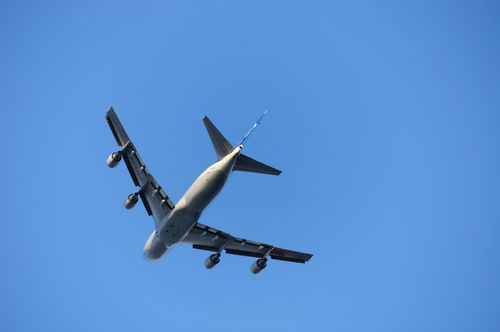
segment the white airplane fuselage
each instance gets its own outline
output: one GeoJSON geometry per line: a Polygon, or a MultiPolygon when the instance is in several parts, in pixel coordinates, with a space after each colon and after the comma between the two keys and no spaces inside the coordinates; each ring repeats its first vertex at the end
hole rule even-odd
{"type": "Polygon", "coordinates": [[[157,228],[152,232],[147,241],[144,248],[144,257],[148,260],[156,260],[162,257],[169,248],[183,239],[197,222],[200,217],[202,212],[219,193],[226,183],[232,171],[238,156],[242,149],[241,144],[226,156],[206,169],[195,181],[177,203],[172,211],[161,220],[157,228]]]}

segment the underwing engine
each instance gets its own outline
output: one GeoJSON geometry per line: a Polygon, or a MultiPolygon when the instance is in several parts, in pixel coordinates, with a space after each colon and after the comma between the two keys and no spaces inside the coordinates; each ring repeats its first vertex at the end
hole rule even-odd
{"type": "Polygon", "coordinates": [[[251,272],[255,274],[256,274],[263,270],[266,266],[267,259],[265,258],[261,258],[254,262],[251,267],[251,272]]]}
{"type": "Polygon", "coordinates": [[[124,203],[124,207],[127,209],[131,209],[135,206],[138,201],[138,195],[137,193],[133,193],[128,196],[124,203]]]}
{"type": "Polygon", "coordinates": [[[119,152],[115,152],[111,153],[106,162],[108,166],[108,167],[113,168],[117,166],[121,160],[122,159],[121,152],[122,151],[117,151],[119,152]]]}
{"type": "Polygon", "coordinates": [[[205,261],[205,266],[207,269],[211,269],[212,268],[217,264],[220,262],[220,254],[211,254],[205,261]]]}

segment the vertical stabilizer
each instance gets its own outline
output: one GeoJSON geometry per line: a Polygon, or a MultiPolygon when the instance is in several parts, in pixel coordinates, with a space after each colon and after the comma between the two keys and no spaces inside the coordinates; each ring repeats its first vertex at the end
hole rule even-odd
{"type": "Polygon", "coordinates": [[[234,148],[220,132],[209,119],[207,116],[204,116],[203,121],[213,145],[216,151],[217,156],[219,160],[223,159],[226,155],[232,152],[234,148]]]}

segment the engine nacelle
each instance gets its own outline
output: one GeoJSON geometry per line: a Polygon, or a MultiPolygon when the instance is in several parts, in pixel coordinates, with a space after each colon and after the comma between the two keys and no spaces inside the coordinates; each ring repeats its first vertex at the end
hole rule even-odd
{"type": "Polygon", "coordinates": [[[205,261],[205,266],[207,269],[211,269],[212,268],[220,262],[220,254],[211,254],[205,261]]]}
{"type": "Polygon", "coordinates": [[[111,153],[106,162],[108,166],[108,167],[112,168],[116,167],[121,160],[122,159],[121,152],[122,151],[117,151],[119,152],[115,152],[111,153]]]}
{"type": "Polygon", "coordinates": [[[137,193],[133,193],[128,196],[124,203],[124,207],[127,209],[131,209],[135,206],[138,201],[138,195],[137,193]]]}
{"type": "Polygon", "coordinates": [[[263,270],[266,266],[267,259],[265,258],[261,258],[254,262],[251,267],[251,272],[255,274],[256,274],[263,270]]]}

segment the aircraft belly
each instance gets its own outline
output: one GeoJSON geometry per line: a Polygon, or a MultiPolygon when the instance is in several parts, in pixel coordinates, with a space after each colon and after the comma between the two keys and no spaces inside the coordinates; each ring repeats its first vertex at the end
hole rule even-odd
{"type": "Polygon", "coordinates": [[[179,242],[189,231],[196,223],[198,221],[200,214],[198,213],[192,213],[186,209],[179,209],[178,211],[174,210],[167,220],[162,226],[160,232],[160,239],[167,247],[175,244],[179,242]]]}
{"type": "Polygon", "coordinates": [[[224,172],[217,170],[211,171],[205,173],[197,179],[189,189],[184,196],[189,207],[191,211],[201,212],[217,195],[221,191],[225,184],[228,176],[224,172]]]}
{"type": "Polygon", "coordinates": [[[165,219],[160,222],[159,233],[159,239],[167,248],[181,241],[188,233],[197,222],[203,210],[217,195],[223,188],[230,174],[230,168],[234,163],[234,159],[232,164],[225,165],[221,168],[209,168],[200,175],[176,205],[169,215],[165,219]]]}
{"type": "Polygon", "coordinates": [[[226,173],[217,170],[212,172],[208,172],[199,177],[177,204],[175,208],[168,217],[164,223],[160,226],[160,239],[167,247],[175,244],[181,241],[182,239],[197,222],[203,210],[217,195],[223,187],[227,179],[226,173]]]}

